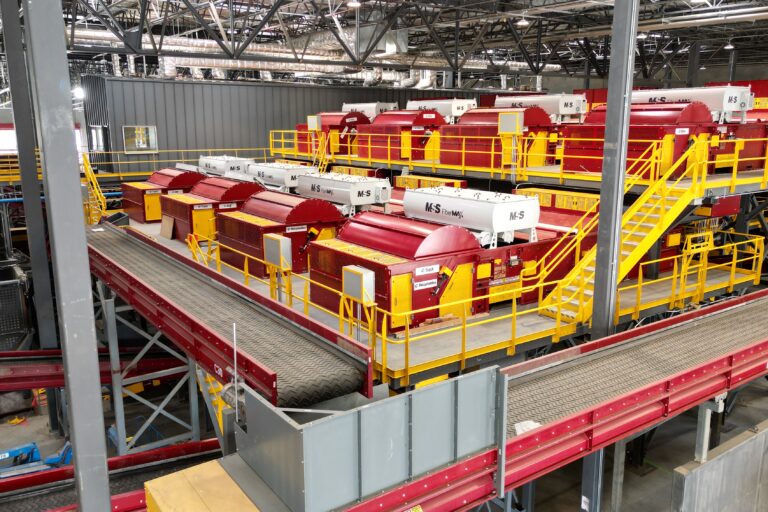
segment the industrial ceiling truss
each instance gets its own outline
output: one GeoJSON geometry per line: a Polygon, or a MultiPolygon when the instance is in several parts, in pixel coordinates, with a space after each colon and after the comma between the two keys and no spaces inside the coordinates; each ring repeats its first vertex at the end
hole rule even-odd
{"type": "MultiPolygon", "coordinates": [[[[461,72],[465,79],[520,75],[556,74],[606,76],[609,69],[613,0],[549,0],[503,1],[464,0],[424,1],[362,0],[359,7],[345,0],[63,0],[63,13],[67,26],[67,41],[71,60],[111,60],[121,73],[136,71],[126,61],[141,57],[143,75],[151,72],[170,77],[177,69],[221,69],[231,73],[281,74],[297,77],[339,76],[376,83],[393,79],[414,80],[413,72],[461,72]]],[[[691,48],[699,48],[700,66],[727,65],[737,51],[739,65],[768,64],[764,35],[768,29],[768,1],[744,0],[641,0],[639,30],[636,46],[636,78],[642,80],[680,79],[672,68],[685,68],[691,48]]]]}

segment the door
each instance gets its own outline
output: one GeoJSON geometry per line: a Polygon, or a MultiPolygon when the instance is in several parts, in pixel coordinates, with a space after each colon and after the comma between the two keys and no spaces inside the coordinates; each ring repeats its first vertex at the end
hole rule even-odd
{"type": "MultiPolygon", "coordinates": [[[[412,310],[412,285],[411,272],[406,274],[396,275],[391,277],[390,288],[391,305],[390,310],[393,314],[407,312],[412,310]]],[[[400,327],[404,327],[409,319],[406,314],[401,316],[392,316],[391,328],[400,327]]]]}

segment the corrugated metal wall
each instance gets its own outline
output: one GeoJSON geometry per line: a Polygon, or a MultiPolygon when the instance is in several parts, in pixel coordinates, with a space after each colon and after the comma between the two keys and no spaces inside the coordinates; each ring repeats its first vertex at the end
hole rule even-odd
{"type": "MultiPolygon", "coordinates": [[[[343,102],[397,101],[403,108],[408,99],[426,97],[471,97],[476,95],[470,92],[376,88],[347,88],[274,83],[196,82],[99,77],[99,80],[89,80],[86,94],[90,95],[99,82],[103,84],[104,94],[94,91],[92,97],[86,99],[85,108],[99,111],[105,107],[99,103],[106,102],[106,107],[112,151],[123,150],[122,126],[139,125],[156,125],[160,149],[220,149],[266,147],[269,141],[269,131],[275,129],[293,129],[296,124],[305,121],[307,116],[318,112],[339,110],[343,102]]],[[[120,155],[120,161],[146,159],[147,155],[137,156],[120,155]]],[[[179,154],[160,157],[169,160],[181,158],[179,154]]],[[[140,170],[135,166],[122,166],[123,170],[140,170]]],[[[102,115],[95,114],[92,119],[102,121],[102,115]]]]}

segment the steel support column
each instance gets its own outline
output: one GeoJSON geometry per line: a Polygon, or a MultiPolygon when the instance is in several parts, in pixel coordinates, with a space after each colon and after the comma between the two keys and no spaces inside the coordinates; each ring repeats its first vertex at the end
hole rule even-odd
{"type": "Polygon", "coordinates": [[[25,57],[23,47],[18,4],[18,0],[0,0],[0,9],[2,13],[3,37],[7,60],[12,101],[13,116],[18,148],[18,156],[23,194],[23,202],[29,251],[33,280],[33,290],[40,347],[45,349],[58,348],[58,342],[46,240],[46,230],[40,193],[40,183],[38,179],[34,122],[25,57]]]}
{"type": "Polygon", "coordinates": [[[629,114],[634,68],[635,44],[639,5],[639,0],[615,0],[612,30],[612,56],[610,64],[605,135],[596,258],[593,308],[592,335],[593,339],[607,336],[613,331],[620,258],[624,188],[628,139],[629,114]]]}
{"type": "Polygon", "coordinates": [[[583,458],[582,477],[582,485],[580,511],[585,512],[600,512],[601,508],[601,500],[603,480],[604,464],[604,448],[590,454],[583,458]]]}
{"type": "Polygon", "coordinates": [[[583,86],[586,90],[590,88],[591,73],[591,64],[589,59],[585,59],[584,64],[584,82],[583,86]]]}
{"type": "Polygon", "coordinates": [[[738,51],[734,49],[730,51],[728,69],[728,81],[732,82],[736,80],[736,69],[738,57],[738,51]]]}
{"type": "Polygon", "coordinates": [[[535,498],[535,480],[524,485],[521,489],[521,501],[522,511],[527,512],[534,512],[535,498]]]}
{"type": "Polygon", "coordinates": [[[700,66],[700,43],[697,41],[691,43],[689,50],[687,71],[686,80],[686,85],[689,87],[695,87],[698,81],[698,73],[700,66]]]}
{"type": "Polygon", "coordinates": [[[74,474],[80,510],[84,512],[102,512],[110,509],[110,503],[99,369],[85,232],[85,225],[78,159],[73,137],[72,94],[64,35],[64,25],[59,6],[37,0],[24,0],[25,31],[31,81],[41,153],[55,283],[69,407],[69,416],[72,420],[70,438],[73,448],[74,474]]]}
{"type": "Polygon", "coordinates": [[[620,440],[614,444],[614,450],[611,499],[611,512],[620,512],[623,496],[623,488],[625,467],[626,449],[626,440],[620,440]]]}
{"type": "MultiPolygon", "coordinates": [[[[19,164],[22,187],[27,240],[33,278],[32,283],[39,344],[42,349],[58,348],[59,343],[55,320],[55,312],[53,294],[47,249],[46,232],[42,203],[39,199],[41,186],[37,173],[37,164],[34,122],[26,62],[23,49],[18,0],[1,0],[0,5],[2,16],[4,45],[7,59],[19,164]]],[[[46,389],[50,430],[61,432],[58,407],[60,403],[55,389],[46,389]]]]}
{"type": "Polygon", "coordinates": [[[711,446],[710,440],[712,421],[712,412],[722,413],[724,410],[725,399],[727,395],[724,393],[707,402],[702,403],[698,407],[698,414],[697,433],[694,457],[695,462],[703,463],[708,460],[708,452],[711,446]]]}

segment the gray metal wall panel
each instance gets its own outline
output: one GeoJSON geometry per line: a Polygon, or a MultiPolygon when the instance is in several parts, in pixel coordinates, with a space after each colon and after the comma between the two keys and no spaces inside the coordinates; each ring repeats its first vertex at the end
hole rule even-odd
{"type": "Polygon", "coordinates": [[[455,397],[453,381],[424,388],[411,395],[412,401],[412,469],[413,475],[419,475],[436,467],[450,462],[454,459],[455,431],[455,397]]]}
{"type": "Polygon", "coordinates": [[[304,496],[295,491],[305,486],[302,446],[302,435],[292,424],[275,411],[269,403],[250,389],[245,388],[246,409],[248,413],[248,425],[247,440],[241,438],[237,439],[237,449],[243,459],[291,509],[297,512],[304,512],[304,496]]]}
{"type": "Polygon", "coordinates": [[[359,435],[358,414],[351,413],[337,416],[331,421],[318,421],[304,426],[302,435],[304,450],[305,492],[303,496],[307,512],[322,512],[336,508],[356,500],[359,495],[359,435]]]}
{"type": "Polygon", "coordinates": [[[676,468],[673,474],[672,504],[671,509],[676,512],[723,511],[744,512],[763,512],[768,509],[768,420],[756,426],[755,430],[742,433],[709,452],[709,460],[702,464],[692,462],[676,468]]]}
{"type": "Polygon", "coordinates": [[[362,495],[368,495],[409,479],[409,424],[408,396],[402,396],[391,400],[385,400],[359,410],[362,442],[361,446],[362,454],[361,463],[362,495]]]}
{"type": "MultiPolygon", "coordinates": [[[[310,86],[293,84],[238,82],[172,81],[110,77],[84,77],[90,88],[96,91],[85,103],[88,119],[104,120],[110,127],[109,132],[112,150],[123,151],[122,125],[157,125],[159,149],[222,149],[266,147],[269,141],[269,131],[275,129],[294,130],[295,124],[306,122],[306,116],[319,112],[339,110],[343,102],[396,101],[403,107],[409,98],[457,96],[476,97],[474,92],[377,88],[353,88],[310,86]]],[[[120,155],[122,161],[149,160],[148,155],[120,155]]],[[[161,158],[171,160],[182,156],[170,154],[161,158]]],[[[129,170],[150,170],[131,166],[129,170]]]]}
{"type": "Polygon", "coordinates": [[[480,372],[467,375],[458,382],[458,397],[459,411],[457,429],[457,456],[462,457],[478,451],[494,443],[495,437],[495,384],[496,374],[491,372],[480,372]]]}

